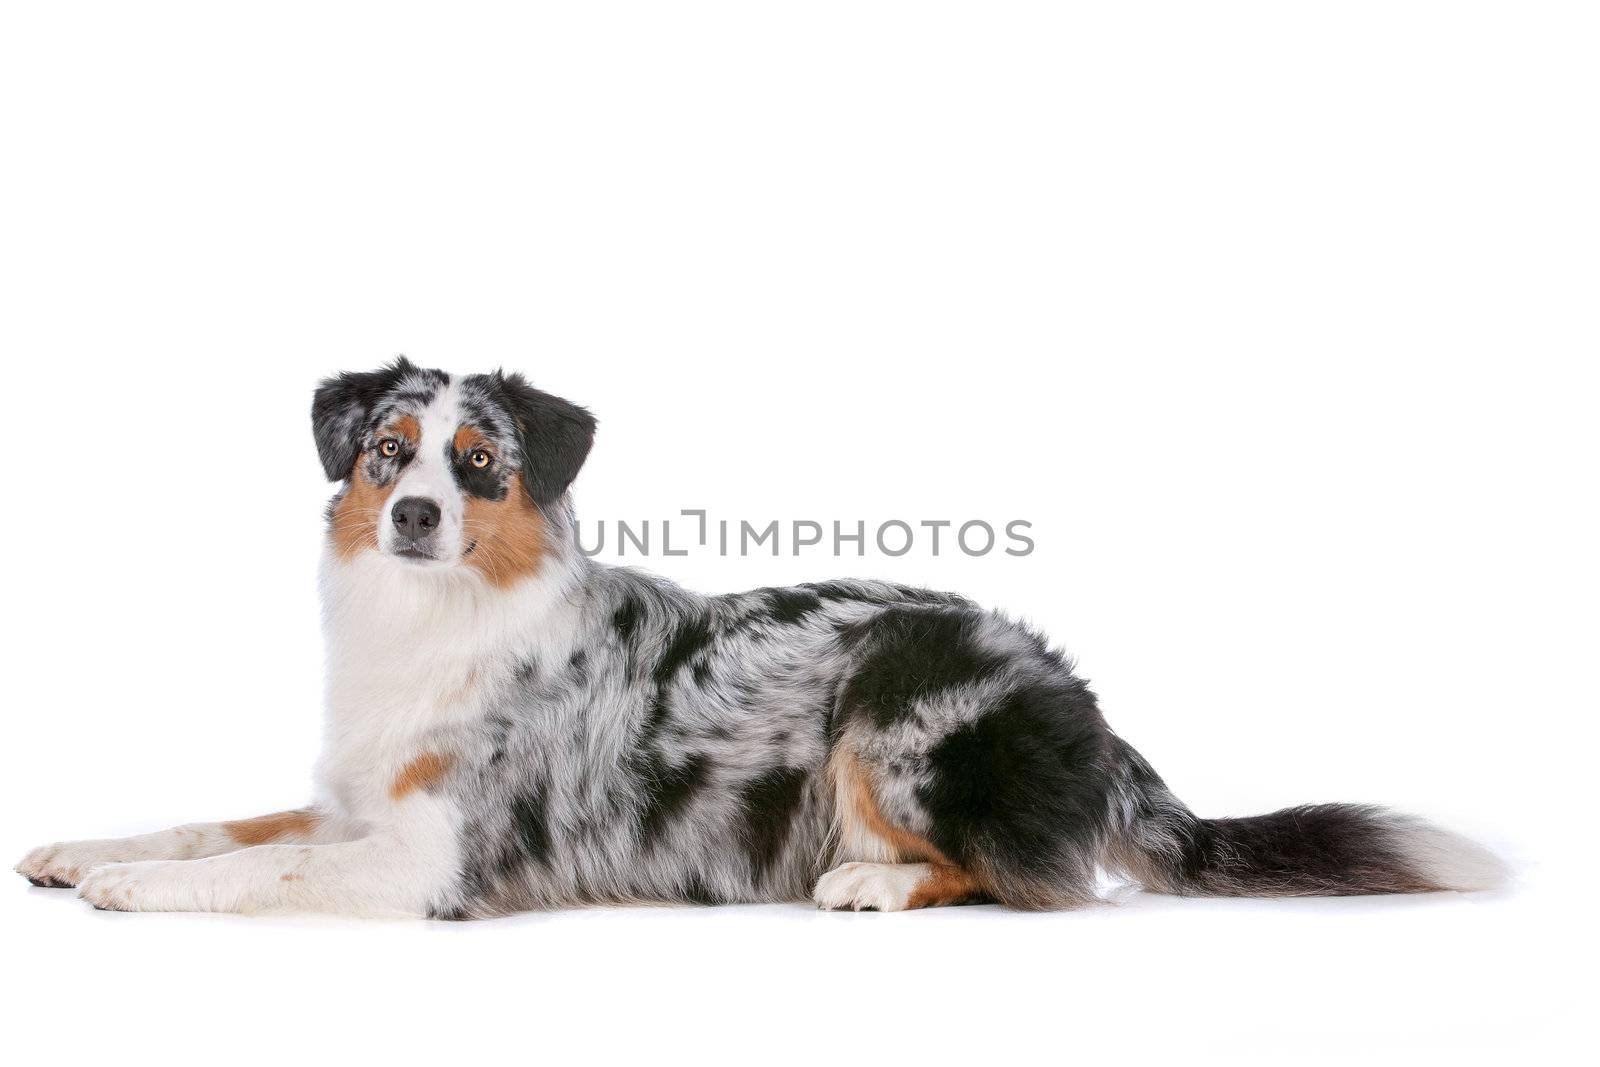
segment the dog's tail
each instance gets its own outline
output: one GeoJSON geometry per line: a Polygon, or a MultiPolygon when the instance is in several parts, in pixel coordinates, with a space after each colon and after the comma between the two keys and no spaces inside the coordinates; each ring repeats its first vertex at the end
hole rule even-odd
{"type": "Polygon", "coordinates": [[[1382,894],[1487,889],[1504,884],[1508,872],[1500,860],[1474,841],[1411,816],[1370,805],[1324,804],[1296,807],[1254,817],[1207,819],[1197,817],[1173,795],[1143,759],[1129,747],[1126,819],[1109,843],[1107,859],[1150,890],[1172,894],[1273,897],[1382,894]]]}

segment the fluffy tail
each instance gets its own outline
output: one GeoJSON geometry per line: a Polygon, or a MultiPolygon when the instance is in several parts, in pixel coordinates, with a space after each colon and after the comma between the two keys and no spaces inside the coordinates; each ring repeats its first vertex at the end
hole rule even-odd
{"type": "Polygon", "coordinates": [[[1134,763],[1129,789],[1134,799],[1124,831],[1112,845],[1110,858],[1150,890],[1182,895],[1279,896],[1358,895],[1489,889],[1504,883],[1507,871],[1499,859],[1475,842],[1417,818],[1374,806],[1346,804],[1307,805],[1251,818],[1199,819],[1174,797],[1144,760],[1130,749],[1134,763]]]}

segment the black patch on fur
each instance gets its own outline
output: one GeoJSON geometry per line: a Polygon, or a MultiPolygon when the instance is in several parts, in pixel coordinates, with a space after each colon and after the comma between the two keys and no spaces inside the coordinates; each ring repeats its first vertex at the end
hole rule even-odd
{"type": "Polygon", "coordinates": [[[681,890],[681,898],[687,902],[704,906],[713,906],[723,903],[722,897],[711,890],[698,874],[690,874],[684,883],[681,890]]]}
{"type": "Polygon", "coordinates": [[[785,624],[793,624],[803,621],[806,617],[819,610],[822,605],[822,599],[813,589],[802,588],[772,588],[765,591],[773,621],[785,624]]]}
{"type": "Polygon", "coordinates": [[[631,643],[637,633],[644,608],[641,600],[630,593],[624,595],[613,613],[612,624],[618,635],[620,642],[625,645],[631,643]]]}
{"type": "Polygon", "coordinates": [[[536,786],[514,796],[510,810],[518,856],[508,858],[515,864],[516,858],[543,864],[549,854],[550,837],[545,808],[545,802],[542,790],[536,786]]]}
{"type": "Polygon", "coordinates": [[[445,458],[456,482],[466,494],[489,500],[501,502],[508,494],[508,480],[504,466],[498,458],[492,459],[489,466],[481,469],[474,466],[470,461],[471,450],[458,454],[452,440],[444,445],[445,458]]]}
{"type": "Polygon", "coordinates": [[[1082,874],[1076,865],[1094,855],[1094,836],[1105,823],[1109,809],[1112,738],[1085,683],[1066,672],[1020,686],[983,715],[946,735],[929,753],[930,781],[919,790],[919,799],[933,820],[929,836],[934,846],[963,865],[981,856],[987,866],[1052,882],[1082,874]]]}
{"type": "Polygon", "coordinates": [[[652,752],[639,759],[639,771],[643,787],[643,803],[638,817],[641,840],[646,848],[655,847],[669,822],[689,805],[705,784],[709,767],[709,760],[703,754],[692,754],[683,763],[676,766],[670,765],[658,753],[652,752]]]}
{"type": "Polygon", "coordinates": [[[780,859],[801,801],[807,776],[803,770],[790,767],[779,767],[769,771],[747,784],[741,794],[744,828],[743,839],[750,861],[754,881],[759,885],[780,859]]]}
{"type": "Polygon", "coordinates": [[[710,622],[706,615],[697,613],[682,619],[673,631],[665,649],[654,670],[654,679],[659,684],[664,684],[674,677],[689,659],[706,647],[712,636],[710,622]]]}
{"type": "Polygon", "coordinates": [[[1009,659],[981,645],[977,634],[986,616],[976,610],[944,607],[894,606],[845,628],[841,636],[859,649],[859,662],[841,692],[841,709],[846,716],[866,713],[880,730],[915,713],[915,703],[942,690],[981,681],[1007,665],[1009,659]]]}

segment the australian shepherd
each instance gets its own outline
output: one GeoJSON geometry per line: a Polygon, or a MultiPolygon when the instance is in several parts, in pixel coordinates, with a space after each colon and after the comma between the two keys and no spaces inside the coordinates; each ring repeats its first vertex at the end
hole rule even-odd
{"type": "Polygon", "coordinates": [[[890,911],[985,901],[1026,909],[1075,908],[1101,899],[1101,871],[1169,894],[1275,896],[1405,893],[1485,888],[1501,877],[1497,860],[1470,841],[1407,815],[1371,806],[1320,803],[1247,818],[1200,818],[1175,797],[1148,763],[1106,725],[1090,687],[1038,633],[956,595],[853,579],[708,597],[636,570],[598,565],[579,551],[568,492],[591,447],[595,418],[513,374],[454,376],[401,361],[322,382],[311,405],[314,438],[326,476],[340,486],[328,506],[321,581],[327,649],[326,731],[310,806],[238,821],[198,823],[132,838],[61,843],[33,850],[16,869],[38,886],[71,887],[96,908],[130,911],[301,911],[462,919],[585,904],[815,901],[821,908],[890,911]]]}

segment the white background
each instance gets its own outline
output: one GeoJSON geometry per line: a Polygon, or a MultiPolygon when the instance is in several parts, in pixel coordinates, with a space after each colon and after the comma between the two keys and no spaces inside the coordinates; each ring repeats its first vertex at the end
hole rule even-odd
{"type": "Polygon", "coordinates": [[[1480,836],[1517,867],[1514,889],[1475,897],[1266,902],[1137,898],[1121,907],[1039,916],[976,907],[892,916],[819,914],[803,906],[580,912],[462,925],[97,914],[64,892],[0,884],[8,1060],[274,1062],[631,1058],[798,1062],[1504,1062],[1517,1050],[1559,1063],[1592,996],[1597,588],[1597,32],[1592,5],[1379,3],[618,5],[6,4],[0,44],[0,321],[6,502],[1,844],[17,857],[35,843],[273,811],[303,801],[318,734],[319,654],[314,576],[325,496],[306,417],[316,379],[396,355],[466,373],[504,365],[596,410],[602,430],[576,496],[585,519],[657,518],[698,506],[732,519],[1030,519],[1033,555],[654,559],[649,565],[706,591],[855,574],[954,588],[1031,619],[1077,655],[1111,719],[1201,814],[1247,814],[1322,799],[1392,802],[1480,836]]]}

